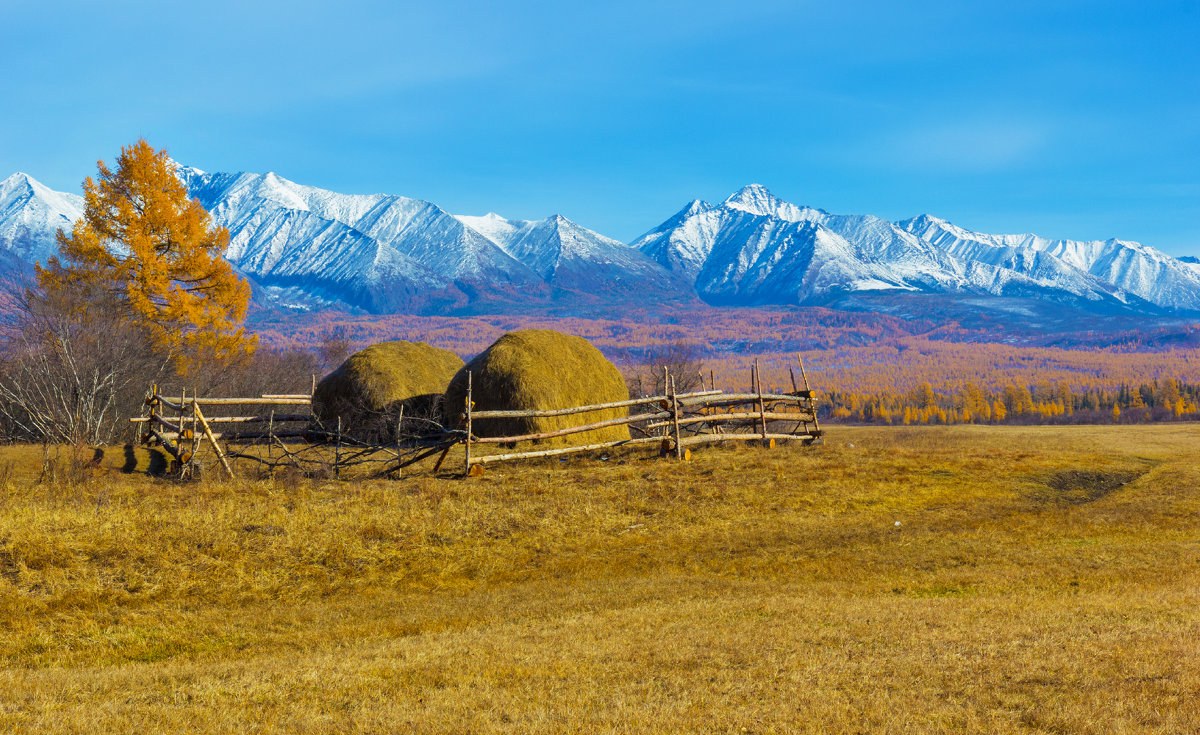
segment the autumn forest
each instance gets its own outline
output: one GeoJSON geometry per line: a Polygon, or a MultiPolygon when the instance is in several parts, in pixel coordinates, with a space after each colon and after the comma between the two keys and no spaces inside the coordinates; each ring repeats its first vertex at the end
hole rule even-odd
{"type": "Polygon", "coordinates": [[[1122,331],[1098,322],[1070,334],[1029,331],[1016,338],[999,330],[968,329],[952,324],[826,309],[700,309],[640,313],[636,318],[619,313],[522,315],[512,314],[455,317],[257,314],[251,319],[263,343],[277,349],[313,349],[333,339],[353,349],[381,339],[421,340],[466,356],[477,353],[506,331],[527,327],[553,328],[588,338],[628,373],[647,368],[665,348],[683,349],[689,365],[719,388],[749,388],[752,365],[758,360],[765,388],[789,389],[791,379],[800,379],[798,356],[803,360],[810,383],[822,393],[821,415],[824,420],[885,425],[984,423],[1135,423],[1200,419],[1200,325],[1182,323],[1122,331]]]}

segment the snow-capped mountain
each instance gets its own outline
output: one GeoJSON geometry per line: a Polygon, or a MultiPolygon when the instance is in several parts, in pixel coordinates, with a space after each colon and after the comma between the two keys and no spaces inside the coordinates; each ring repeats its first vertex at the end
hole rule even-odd
{"type": "Polygon", "coordinates": [[[210,174],[181,166],[180,176],[217,222],[230,230],[231,240],[226,256],[240,271],[273,293],[282,294],[285,300],[308,297],[320,301],[337,302],[377,312],[454,308],[518,295],[535,301],[549,297],[549,289],[538,275],[485,238],[430,202],[394,195],[348,195],[297,184],[275,174],[231,173],[210,174]]]}
{"type": "Polygon", "coordinates": [[[652,289],[668,289],[671,298],[686,298],[690,291],[679,279],[636,251],[558,216],[531,222],[505,219],[497,215],[455,217],[430,202],[396,195],[349,195],[297,184],[273,174],[209,174],[182,166],[179,173],[191,192],[232,235],[227,256],[243,273],[287,300],[306,295],[320,300],[344,302],[376,313],[473,308],[496,304],[585,303],[642,297],[652,289]]]}
{"type": "Polygon", "coordinates": [[[458,216],[457,219],[473,230],[484,235],[509,255],[530,268],[555,289],[580,294],[602,294],[612,298],[651,297],[656,294],[674,296],[691,292],[683,280],[638,251],[617,241],[585,228],[560,215],[534,221],[508,220],[493,212],[483,216],[458,216]]]}
{"type": "Polygon", "coordinates": [[[56,233],[59,228],[70,232],[72,223],[83,214],[83,198],[78,195],[53,191],[26,174],[17,172],[0,182],[0,252],[9,255],[17,263],[29,264],[45,260],[57,251],[56,233]]]}
{"type": "Polygon", "coordinates": [[[1064,273],[1084,272],[1119,290],[1164,308],[1190,310],[1200,309],[1200,280],[1195,269],[1186,262],[1139,243],[1114,239],[1099,241],[1079,241],[1047,239],[1030,234],[1010,235],[992,235],[970,231],[928,214],[898,223],[899,227],[920,237],[946,252],[963,260],[989,263],[1000,266],[1016,262],[1040,262],[1045,270],[1055,269],[1064,273]]]}
{"type": "MultiPolygon", "coordinates": [[[[1200,265],[1134,242],[1049,240],[1031,235],[991,235],[967,230],[927,215],[896,223],[868,215],[840,215],[783,201],[758,184],[745,187],[718,204],[695,200],[629,246],[585,228],[560,215],[533,221],[507,219],[499,215],[453,216],[429,201],[387,194],[349,195],[298,184],[271,173],[210,173],[179,166],[180,178],[232,237],[225,257],[254,284],[257,301],[310,308],[339,304],[377,313],[435,312],[560,305],[643,305],[700,298],[717,305],[800,304],[851,304],[853,308],[875,308],[883,298],[963,297],[984,308],[1001,308],[995,296],[1071,304],[1100,312],[1200,312],[1200,265]]],[[[53,191],[23,173],[0,181],[0,271],[18,271],[55,253],[55,232],[82,215],[82,197],[53,191]]]]}
{"type": "Polygon", "coordinates": [[[719,204],[696,201],[631,244],[665,267],[692,279],[701,298],[714,303],[827,303],[844,294],[875,291],[896,291],[1032,298],[1080,304],[1093,308],[1200,310],[1200,273],[1186,264],[1145,245],[1116,240],[1089,243],[1022,236],[995,236],[969,232],[927,215],[898,223],[867,215],[838,215],[780,200],[760,185],[749,185],[719,204]]]}

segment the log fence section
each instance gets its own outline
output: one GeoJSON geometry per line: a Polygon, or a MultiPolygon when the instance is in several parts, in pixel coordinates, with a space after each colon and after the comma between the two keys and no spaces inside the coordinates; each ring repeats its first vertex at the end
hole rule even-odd
{"type": "Polygon", "coordinates": [[[764,392],[757,360],[752,370],[751,393],[727,393],[714,389],[678,394],[671,376],[664,374],[665,395],[600,404],[541,410],[475,410],[470,388],[472,378],[468,374],[468,394],[460,419],[466,430],[461,440],[464,445],[464,476],[471,476],[474,468],[488,464],[624,447],[661,444],[663,455],[673,454],[678,459],[686,459],[686,447],[730,441],[757,441],[769,447],[776,441],[800,441],[805,444],[817,443],[823,437],[816,418],[815,395],[809,384],[801,361],[804,389],[799,388],[794,381],[792,393],[764,392]],[[477,420],[557,417],[609,410],[616,408],[645,409],[628,415],[545,432],[499,437],[479,437],[473,432],[477,420]],[[545,440],[619,425],[629,425],[640,437],[581,445],[491,454],[472,453],[472,446],[513,445],[519,442],[545,440]]]}
{"type": "Polygon", "coordinates": [[[144,427],[139,437],[143,444],[157,443],[175,459],[177,473],[182,477],[194,477],[198,471],[198,459],[202,443],[207,441],[227,477],[235,477],[229,456],[245,456],[229,449],[228,442],[263,442],[273,449],[280,438],[300,438],[312,435],[313,412],[297,413],[276,413],[276,406],[311,407],[311,397],[293,394],[232,398],[202,398],[183,389],[178,397],[160,395],[157,385],[152,385],[141,416],[130,419],[131,423],[144,427]],[[239,415],[207,415],[203,407],[252,407],[254,411],[239,415]],[[221,427],[229,426],[228,430],[214,431],[213,425],[221,427]],[[280,424],[293,426],[281,430],[280,424]],[[223,449],[219,440],[227,443],[223,449]]]}
{"type": "Polygon", "coordinates": [[[235,476],[230,459],[251,460],[273,469],[288,466],[303,470],[329,470],[329,450],[333,452],[332,476],[340,478],[343,467],[384,463],[381,474],[395,477],[403,468],[437,454],[436,473],[456,444],[463,444],[463,476],[478,475],[486,464],[609,449],[659,444],[662,456],[689,457],[688,447],[731,441],[757,441],[770,448],[776,440],[818,444],[822,436],[815,410],[815,393],[810,387],[803,362],[799,361],[802,389],[791,370],[791,393],[764,392],[757,359],[751,369],[751,390],[747,393],[726,393],[714,388],[680,393],[668,371],[664,371],[665,394],[591,405],[535,410],[475,410],[472,375],[468,373],[467,392],[459,419],[463,429],[455,430],[436,425],[420,437],[401,440],[399,420],[395,442],[384,444],[361,441],[345,431],[340,416],[335,429],[323,429],[313,414],[311,395],[267,394],[257,397],[213,398],[182,390],[179,396],[164,396],[152,384],[141,415],[129,420],[138,427],[142,444],[160,444],[173,458],[180,477],[195,477],[202,443],[208,443],[227,477],[235,476]],[[627,415],[549,431],[502,437],[483,437],[474,435],[479,420],[563,417],[616,409],[629,409],[627,415]],[[571,446],[493,453],[473,451],[490,446],[542,441],[627,424],[637,435],[627,439],[571,446]],[[234,448],[234,444],[266,446],[266,456],[234,448]],[[236,407],[250,409],[209,416],[205,408],[236,407]]]}
{"type": "Polygon", "coordinates": [[[311,410],[311,396],[292,394],[266,394],[257,397],[213,398],[198,397],[194,391],[181,391],[180,395],[164,396],[152,385],[141,416],[129,419],[136,426],[141,426],[140,441],[144,444],[158,444],[173,458],[176,475],[183,478],[197,476],[200,445],[205,441],[211,448],[226,475],[234,477],[233,459],[250,461],[274,470],[287,467],[310,472],[329,472],[338,480],[347,468],[384,465],[377,474],[395,477],[404,468],[439,452],[446,452],[461,441],[463,431],[449,431],[437,423],[424,428],[419,437],[400,437],[404,414],[400,412],[395,440],[390,442],[365,441],[351,435],[340,416],[334,427],[323,427],[311,410]],[[231,407],[248,409],[244,411],[226,411],[229,415],[208,415],[204,408],[231,407]],[[252,451],[252,446],[265,447],[265,453],[252,451]],[[310,409],[303,413],[295,412],[301,406],[310,409]]]}

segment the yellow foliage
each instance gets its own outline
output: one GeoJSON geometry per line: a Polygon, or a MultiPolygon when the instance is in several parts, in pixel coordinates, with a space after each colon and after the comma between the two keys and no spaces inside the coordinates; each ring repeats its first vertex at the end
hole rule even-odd
{"type": "Polygon", "coordinates": [[[992,408],[992,416],[993,420],[1000,422],[1004,421],[1007,416],[1007,410],[1003,401],[998,399],[994,401],[992,408]]]}
{"type": "Polygon", "coordinates": [[[250,295],[249,285],[237,276],[222,255],[230,239],[226,229],[214,226],[209,214],[196,199],[190,199],[165,150],[156,151],[143,138],[131,147],[123,147],[114,172],[99,160],[97,181],[88,176],[84,183],[85,215],[74,224],[71,235],[58,231],[59,255],[36,269],[40,287],[46,292],[67,296],[81,310],[86,310],[97,293],[116,302],[116,307],[127,311],[130,319],[146,328],[154,347],[170,354],[181,371],[186,373],[204,359],[229,359],[252,354],[257,340],[242,328],[250,295]]]}

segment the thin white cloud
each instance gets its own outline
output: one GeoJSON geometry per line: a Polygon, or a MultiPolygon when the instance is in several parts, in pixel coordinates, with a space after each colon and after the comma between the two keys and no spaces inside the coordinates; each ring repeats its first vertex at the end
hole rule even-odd
{"type": "Polygon", "coordinates": [[[981,173],[1018,168],[1035,161],[1049,146],[1053,139],[1051,126],[1041,122],[984,118],[934,123],[884,135],[864,151],[874,160],[909,169],[940,172],[981,173]]]}

